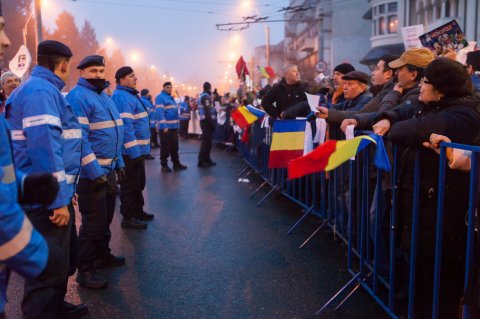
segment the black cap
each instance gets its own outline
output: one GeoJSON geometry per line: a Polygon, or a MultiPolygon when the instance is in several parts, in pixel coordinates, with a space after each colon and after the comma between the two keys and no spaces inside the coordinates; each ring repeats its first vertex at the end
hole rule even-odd
{"type": "Polygon", "coordinates": [[[129,66],[124,66],[122,67],[116,71],[115,78],[118,82],[119,79],[124,77],[134,72],[132,68],[129,66]]]}
{"type": "Polygon", "coordinates": [[[336,71],[340,73],[345,75],[346,74],[352,71],[355,71],[355,69],[351,64],[347,63],[343,63],[338,65],[334,68],[334,72],[336,71]]]}
{"type": "Polygon", "coordinates": [[[172,82],[168,81],[164,83],[163,86],[164,87],[168,86],[172,86],[172,82]]]}
{"type": "Polygon", "coordinates": [[[147,96],[149,94],[149,90],[147,89],[142,89],[140,92],[141,96],[147,96]]]}
{"type": "Polygon", "coordinates": [[[203,85],[203,86],[204,91],[210,91],[211,89],[211,84],[209,82],[205,82],[203,85]]]}
{"type": "Polygon", "coordinates": [[[362,82],[362,83],[367,84],[370,82],[370,76],[363,72],[359,71],[351,71],[343,76],[342,79],[345,80],[356,80],[362,82]]]}
{"type": "Polygon", "coordinates": [[[97,55],[92,55],[85,57],[79,64],[76,68],[82,70],[84,69],[91,66],[105,66],[105,60],[103,56],[97,55]]]}
{"type": "Polygon", "coordinates": [[[38,46],[37,53],[38,51],[38,56],[53,57],[62,57],[69,58],[73,56],[73,54],[69,47],[62,43],[54,40],[46,40],[39,43],[38,46]]]}
{"type": "Polygon", "coordinates": [[[0,16],[3,16],[1,2],[1,0],[0,1],[0,16]]]}

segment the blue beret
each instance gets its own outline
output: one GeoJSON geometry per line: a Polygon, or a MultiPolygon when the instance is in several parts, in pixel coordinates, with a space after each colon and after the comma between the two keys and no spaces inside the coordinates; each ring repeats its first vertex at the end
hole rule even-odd
{"type": "Polygon", "coordinates": [[[105,66],[105,60],[103,56],[97,55],[92,55],[85,57],[79,64],[76,68],[82,70],[84,69],[91,66],[105,66]]]}
{"type": "Polygon", "coordinates": [[[73,54],[69,47],[62,43],[54,40],[46,40],[39,43],[38,46],[37,53],[38,51],[38,56],[53,57],[64,57],[69,58],[73,56],[73,54]]]}
{"type": "Polygon", "coordinates": [[[122,67],[116,71],[115,78],[118,82],[119,79],[124,77],[134,72],[132,68],[129,66],[124,66],[122,67]]]}

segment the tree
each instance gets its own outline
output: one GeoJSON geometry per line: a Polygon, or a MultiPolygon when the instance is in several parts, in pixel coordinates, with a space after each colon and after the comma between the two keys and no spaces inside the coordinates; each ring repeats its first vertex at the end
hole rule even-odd
{"type": "Polygon", "coordinates": [[[81,56],[85,56],[95,54],[97,54],[99,50],[100,49],[99,44],[96,38],[96,34],[95,30],[91,24],[88,20],[85,20],[84,24],[80,33],[81,49],[82,50],[78,53],[82,52],[81,56]]]}

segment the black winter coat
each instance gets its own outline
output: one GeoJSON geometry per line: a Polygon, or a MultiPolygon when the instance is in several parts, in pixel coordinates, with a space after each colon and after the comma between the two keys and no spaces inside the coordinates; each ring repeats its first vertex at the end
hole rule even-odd
{"type": "Polygon", "coordinates": [[[295,84],[289,85],[286,82],[284,78],[281,81],[273,86],[271,90],[269,90],[263,98],[261,104],[264,110],[273,118],[279,118],[280,114],[288,109],[294,105],[307,100],[306,93],[309,89],[307,83],[303,82],[299,82],[295,84]]]}

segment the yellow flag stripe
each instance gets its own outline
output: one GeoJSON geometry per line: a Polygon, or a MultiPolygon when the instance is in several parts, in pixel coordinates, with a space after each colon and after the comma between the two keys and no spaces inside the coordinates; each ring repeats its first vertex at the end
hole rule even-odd
{"type": "Polygon", "coordinates": [[[304,147],[305,132],[289,132],[285,133],[274,133],[273,135],[272,142],[270,150],[272,151],[283,150],[302,150],[304,147]]]}
{"type": "Polygon", "coordinates": [[[240,106],[238,109],[238,110],[244,117],[246,121],[250,124],[256,121],[258,118],[251,113],[245,106],[240,106]]]}
{"type": "Polygon", "coordinates": [[[332,170],[344,163],[357,154],[358,148],[362,140],[362,139],[366,139],[370,141],[376,143],[371,137],[367,136],[358,136],[351,140],[347,140],[337,141],[336,146],[336,150],[330,155],[327,166],[326,165],[325,171],[332,170]]]}

